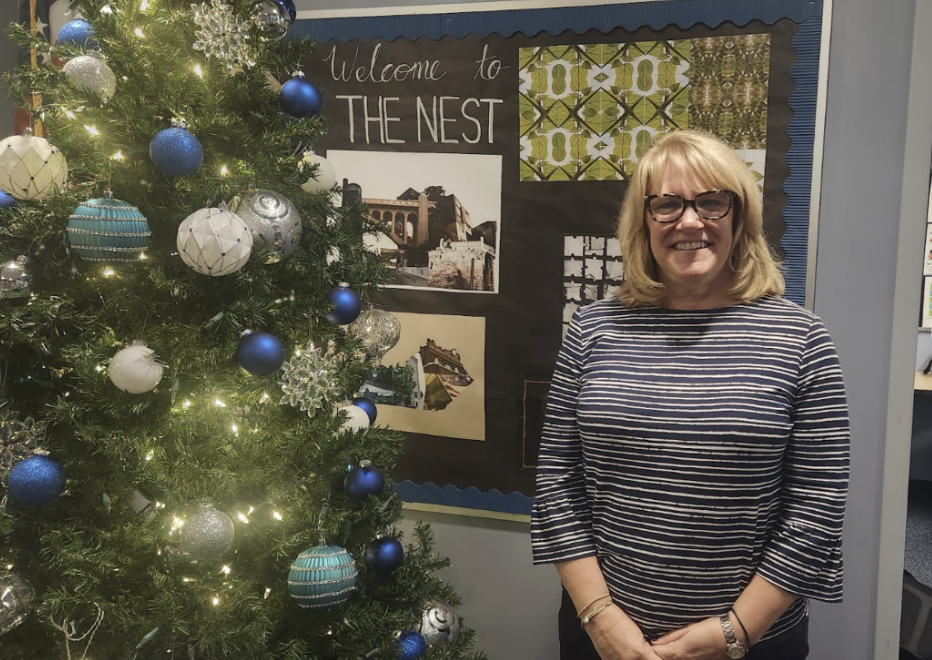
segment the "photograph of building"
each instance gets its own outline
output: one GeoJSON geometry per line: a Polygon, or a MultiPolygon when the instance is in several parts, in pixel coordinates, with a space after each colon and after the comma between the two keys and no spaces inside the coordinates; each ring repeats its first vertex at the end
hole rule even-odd
{"type": "Polygon", "coordinates": [[[467,292],[497,292],[501,185],[500,181],[501,157],[464,154],[416,154],[381,152],[330,151],[327,156],[363,203],[369,207],[370,218],[382,228],[382,235],[375,238],[374,247],[395,271],[387,283],[389,287],[438,289],[467,292]]]}

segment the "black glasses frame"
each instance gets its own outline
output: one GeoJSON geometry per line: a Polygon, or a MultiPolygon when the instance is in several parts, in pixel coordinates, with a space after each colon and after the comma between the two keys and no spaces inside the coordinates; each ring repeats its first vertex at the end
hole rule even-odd
{"type": "Polygon", "coordinates": [[[661,224],[669,224],[679,221],[688,206],[692,207],[697,216],[705,220],[715,220],[723,218],[731,212],[734,202],[735,192],[728,190],[710,190],[697,194],[693,199],[688,199],[676,194],[657,194],[645,196],[644,201],[645,209],[653,220],[661,224]],[[728,197],[728,206],[724,213],[714,216],[705,215],[701,212],[696,204],[696,200],[705,195],[713,193],[726,193],[728,197]],[[650,205],[651,201],[658,198],[677,198],[683,201],[682,209],[679,214],[674,218],[666,220],[661,220],[655,217],[650,205]]]}

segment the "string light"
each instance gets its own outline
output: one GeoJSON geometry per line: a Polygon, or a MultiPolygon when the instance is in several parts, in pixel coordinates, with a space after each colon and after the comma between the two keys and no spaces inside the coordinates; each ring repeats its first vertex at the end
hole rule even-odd
{"type": "Polygon", "coordinates": [[[103,371],[104,367],[102,365],[98,365],[95,367],[95,371],[99,372],[103,371]]]}
{"type": "Polygon", "coordinates": [[[265,401],[269,400],[270,397],[267,392],[266,394],[265,391],[260,399],[260,403],[264,403],[265,401]]]}
{"type": "Polygon", "coordinates": [[[219,398],[215,398],[214,402],[215,406],[225,408],[226,404],[221,400],[219,398]]]}
{"type": "Polygon", "coordinates": [[[66,117],[70,119],[74,119],[75,118],[75,114],[71,111],[66,109],[64,109],[64,113],[66,117]]]}
{"type": "Polygon", "coordinates": [[[99,132],[97,128],[89,125],[85,124],[85,128],[90,134],[95,136],[99,135],[99,132]]]}
{"type": "Polygon", "coordinates": [[[138,38],[145,38],[141,28],[136,27],[138,28],[135,28],[134,33],[138,38]]]}
{"type": "Polygon", "coordinates": [[[227,575],[231,574],[231,569],[229,566],[225,565],[221,568],[221,572],[227,575]]]}
{"type": "Polygon", "coordinates": [[[141,0],[140,7],[140,11],[145,11],[148,9],[149,5],[149,0],[141,0]]]}
{"type": "Polygon", "coordinates": [[[141,252],[138,258],[141,260],[145,260],[148,258],[145,252],[141,252]]]}
{"type": "Polygon", "coordinates": [[[200,64],[196,64],[193,68],[194,73],[203,79],[204,78],[204,74],[201,68],[200,64]]]}
{"type": "Polygon", "coordinates": [[[265,590],[264,599],[268,599],[268,598],[271,593],[271,589],[267,587],[265,590]]]}
{"type": "Polygon", "coordinates": [[[182,405],[184,409],[190,408],[190,407],[192,404],[193,403],[189,400],[185,400],[182,405]]]}
{"type": "Polygon", "coordinates": [[[215,606],[217,606],[220,604],[220,600],[218,596],[215,595],[212,600],[212,604],[215,606]]]}
{"type": "Polygon", "coordinates": [[[277,520],[282,522],[283,518],[282,514],[275,510],[273,510],[272,513],[273,517],[277,520]]]}
{"type": "Polygon", "coordinates": [[[110,157],[112,158],[110,159],[115,160],[121,161],[125,158],[121,151],[118,151],[110,157]]]}
{"type": "Polygon", "coordinates": [[[221,176],[226,176],[229,172],[229,171],[226,165],[222,165],[220,172],[221,176]]]}
{"type": "Polygon", "coordinates": [[[147,461],[151,461],[152,460],[154,456],[154,452],[150,450],[145,457],[146,462],[147,461]]]}
{"type": "Polygon", "coordinates": [[[115,271],[114,269],[110,267],[106,267],[103,271],[102,273],[104,277],[110,277],[114,276],[116,272],[115,271]]]}
{"type": "Polygon", "coordinates": [[[246,515],[238,511],[237,515],[238,519],[242,522],[248,525],[250,521],[246,515]]]}
{"type": "Polygon", "coordinates": [[[113,9],[110,3],[109,3],[105,5],[105,6],[101,8],[100,13],[105,14],[113,14],[113,9]]]}
{"type": "Polygon", "coordinates": [[[238,428],[237,424],[233,423],[232,425],[231,423],[231,429],[234,434],[238,435],[238,428]]]}

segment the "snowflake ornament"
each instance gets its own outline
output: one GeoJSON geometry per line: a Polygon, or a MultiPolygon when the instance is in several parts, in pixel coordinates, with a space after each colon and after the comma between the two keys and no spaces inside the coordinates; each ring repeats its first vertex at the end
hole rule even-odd
{"type": "Polygon", "coordinates": [[[211,0],[211,4],[191,4],[195,22],[199,28],[196,33],[197,39],[193,45],[196,50],[203,51],[207,57],[214,57],[223,63],[231,76],[243,70],[244,67],[253,67],[257,63],[252,48],[249,44],[250,31],[254,24],[252,18],[243,18],[234,14],[232,7],[221,0],[211,0]]]}
{"type": "Polygon", "coordinates": [[[284,393],[280,403],[296,407],[312,416],[316,410],[321,408],[333,401],[342,399],[342,390],[338,377],[340,359],[333,342],[329,342],[326,351],[311,344],[298,355],[283,365],[282,389],[284,393]]]}

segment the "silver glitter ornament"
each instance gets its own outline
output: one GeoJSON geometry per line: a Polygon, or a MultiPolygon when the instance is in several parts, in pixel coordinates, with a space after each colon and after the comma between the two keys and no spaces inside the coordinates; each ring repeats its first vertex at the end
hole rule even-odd
{"type": "Polygon", "coordinates": [[[13,572],[3,571],[0,575],[0,637],[22,623],[33,610],[35,603],[35,593],[33,587],[23,578],[13,572]]]}
{"type": "Polygon", "coordinates": [[[252,232],[254,240],[258,240],[264,243],[269,252],[266,263],[275,263],[288,256],[299,242],[302,234],[302,219],[293,203],[283,196],[271,190],[260,189],[246,193],[231,211],[238,215],[252,232]]]}
{"type": "Polygon", "coordinates": [[[27,258],[21,254],[16,260],[8,262],[0,266],[0,298],[10,301],[14,301],[28,297],[29,293],[29,279],[28,274],[25,269],[27,258]]]}
{"type": "Polygon", "coordinates": [[[284,5],[270,0],[259,0],[253,4],[251,8],[253,20],[258,28],[263,39],[268,40],[280,40],[286,35],[291,24],[291,19],[284,5]]]}
{"type": "Polygon", "coordinates": [[[280,403],[296,407],[312,416],[316,410],[343,398],[343,392],[338,378],[340,358],[332,341],[325,350],[310,345],[302,352],[283,365],[282,389],[284,393],[280,403]]]}
{"type": "Polygon", "coordinates": [[[379,359],[399,342],[401,334],[401,326],[398,318],[386,311],[369,306],[367,310],[358,316],[356,320],[348,325],[348,331],[360,341],[368,355],[374,359],[379,359]]]}
{"type": "Polygon", "coordinates": [[[187,519],[182,527],[179,546],[180,551],[189,559],[197,561],[213,561],[222,559],[232,544],[234,537],[234,528],[232,520],[225,513],[216,510],[209,504],[201,504],[198,512],[187,519]]]}
{"type": "Polygon", "coordinates": [[[460,625],[458,616],[451,606],[444,601],[436,600],[431,600],[426,603],[423,611],[419,631],[429,646],[438,644],[449,647],[455,645],[460,632],[460,625]]]}
{"type": "Polygon", "coordinates": [[[191,5],[194,15],[194,21],[199,28],[196,33],[197,38],[192,48],[205,52],[205,56],[215,58],[227,67],[229,75],[233,75],[256,64],[255,54],[250,41],[250,30],[254,21],[250,18],[245,19],[234,14],[232,7],[221,0],[213,0],[209,3],[191,5]]]}
{"type": "Polygon", "coordinates": [[[74,85],[89,93],[96,95],[105,103],[114,95],[116,87],[116,78],[114,73],[95,51],[69,60],[62,69],[74,85]]]}

